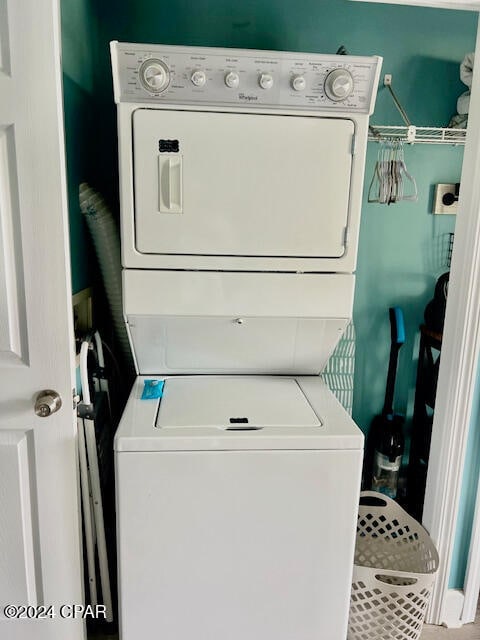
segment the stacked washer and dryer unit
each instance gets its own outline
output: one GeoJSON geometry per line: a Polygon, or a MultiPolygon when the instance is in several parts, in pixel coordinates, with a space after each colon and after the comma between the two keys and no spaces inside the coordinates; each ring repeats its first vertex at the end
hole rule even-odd
{"type": "Polygon", "coordinates": [[[318,376],[351,318],[368,122],[373,109],[381,63],[380,58],[117,43],[111,45],[115,98],[118,110],[124,312],[138,373],[115,439],[117,498],[120,628],[122,640],[158,637],[165,640],[345,640],[346,634],[364,436],[318,376]],[[163,398],[142,399],[146,379],[164,380],[163,398]]]}

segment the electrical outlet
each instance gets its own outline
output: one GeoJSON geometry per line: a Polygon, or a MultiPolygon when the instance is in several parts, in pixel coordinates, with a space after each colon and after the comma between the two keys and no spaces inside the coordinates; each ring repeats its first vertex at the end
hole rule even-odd
{"type": "Polygon", "coordinates": [[[435,193],[433,207],[433,214],[457,214],[458,196],[460,184],[456,184],[437,184],[435,188],[435,193]]]}

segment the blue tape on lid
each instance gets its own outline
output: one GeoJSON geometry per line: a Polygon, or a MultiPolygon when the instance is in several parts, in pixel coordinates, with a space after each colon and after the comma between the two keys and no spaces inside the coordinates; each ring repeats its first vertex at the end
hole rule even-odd
{"type": "Polygon", "coordinates": [[[164,380],[144,380],[144,387],[141,398],[142,400],[155,399],[161,398],[163,394],[164,380]]]}

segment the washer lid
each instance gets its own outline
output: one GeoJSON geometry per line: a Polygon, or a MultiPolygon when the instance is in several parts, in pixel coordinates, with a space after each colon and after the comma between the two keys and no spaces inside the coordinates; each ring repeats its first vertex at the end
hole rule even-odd
{"type": "Polygon", "coordinates": [[[191,428],[214,427],[225,430],[245,431],[273,427],[299,428],[304,427],[322,427],[321,422],[312,408],[296,380],[291,378],[248,378],[223,376],[221,377],[170,378],[165,381],[165,386],[156,421],[156,428],[191,428]]]}
{"type": "Polygon", "coordinates": [[[360,452],[363,447],[363,434],[319,376],[286,377],[268,376],[229,376],[156,377],[165,380],[164,398],[160,399],[142,399],[146,376],[138,377],[133,387],[115,436],[114,448],[121,456],[135,453],[217,451],[230,452],[241,451],[310,450],[323,451],[356,450],[360,452]],[[230,417],[249,418],[249,423],[229,423],[230,417]],[[230,430],[229,426],[250,426],[258,427],[253,430],[230,430]]]}

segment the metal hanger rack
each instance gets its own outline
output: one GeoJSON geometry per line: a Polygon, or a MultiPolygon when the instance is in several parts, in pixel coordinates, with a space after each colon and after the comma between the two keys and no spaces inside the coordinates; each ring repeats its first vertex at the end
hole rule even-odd
{"type": "Polygon", "coordinates": [[[406,143],[411,144],[437,144],[464,145],[466,137],[466,129],[443,128],[433,127],[419,127],[412,124],[406,112],[392,87],[392,77],[389,73],[384,76],[384,86],[388,88],[395,105],[403,119],[405,126],[398,126],[370,125],[369,130],[368,140],[378,142],[382,140],[391,139],[401,140],[406,143]]]}

